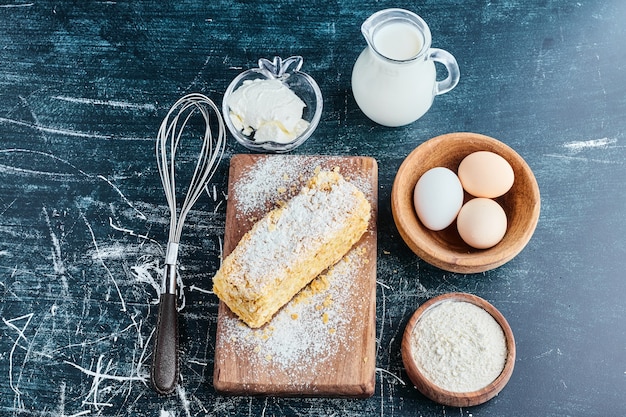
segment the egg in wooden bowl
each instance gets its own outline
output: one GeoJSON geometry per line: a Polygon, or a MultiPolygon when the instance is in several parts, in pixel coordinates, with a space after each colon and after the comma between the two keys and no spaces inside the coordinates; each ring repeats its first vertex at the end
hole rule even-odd
{"type": "MultiPolygon", "coordinates": [[[[511,260],[522,251],[532,237],[539,219],[540,207],[540,191],[533,172],[523,158],[513,149],[499,140],[481,134],[466,132],[459,132],[441,135],[426,141],[413,150],[402,163],[395,177],[391,197],[392,214],[398,231],[409,248],[423,260],[443,270],[460,273],[478,273],[496,268],[511,260]],[[506,192],[498,197],[482,198],[497,203],[506,216],[506,220],[497,225],[498,230],[492,233],[501,232],[496,244],[481,245],[479,236],[477,245],[467,238],[466,224],[457,224],[457,218],[448,226],[440,230],[434,230],[426,226],[416,212],[416,186],[421,177],[434,168],[445,168],[457,174],[462,161],[470,155],[485,152],[505,161],[511,168],[513,177],[512,184],[506,192]],[[459,232],[464,232],[463,238],[459,232]]],[[[470,200],[481,198],[470,194],[465,190],[462,194],[459,216],[470,200]]],[[[471,226],[479,223],[481,211],[478,216],[461,216],[471,220],[463,220],[471,226]]],[[[488,220],[501,217],[482,212],[488,220]]],[[[442,190],[441,195],[447,195],[442,190]]],[[[488,236],[492,241],[494,236],[488,236]]]]}

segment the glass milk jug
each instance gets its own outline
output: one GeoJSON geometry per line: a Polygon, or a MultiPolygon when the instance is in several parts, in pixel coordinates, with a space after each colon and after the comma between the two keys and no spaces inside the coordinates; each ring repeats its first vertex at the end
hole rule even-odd
{"type": "Polygon", "coordinates": [[[352,72],[352,89],[356,102],[366,116],[379,124],[392,127],[402,126],[413,122],[425,114],[431,106],[435,96],[448,92],[458,84],[460,75],[458,65],[454,57],[447,51],[430,47],[431,43],[431,32],[424,20],[412,12],[400,9],[386,9],[373,14],[362,25],[361,30],[368,44],[357,59],[352,72]],[[444,80],[436,81],[435,61],[446,66],[448,74],[444,80]]]}

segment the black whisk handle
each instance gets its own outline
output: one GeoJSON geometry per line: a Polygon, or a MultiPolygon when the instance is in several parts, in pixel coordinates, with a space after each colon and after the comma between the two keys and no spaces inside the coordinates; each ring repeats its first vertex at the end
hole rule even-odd
{"type": "Polygon", "coordinates": [[[156,342],[153,354],[153,359],[151,375],[152,383],[155,390],[162,395],[166,395],[173,392],[178,382],[179,372],[178,354],[179,340],[177,302],[175,294],[164,293],[160,295],[158,322],[156,334],[156,342]]]}

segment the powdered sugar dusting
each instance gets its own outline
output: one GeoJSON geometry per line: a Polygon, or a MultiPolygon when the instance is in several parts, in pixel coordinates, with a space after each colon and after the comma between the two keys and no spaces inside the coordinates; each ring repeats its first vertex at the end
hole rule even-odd
{"type": "Polygon", "coordinates": [[[234,317],[225,317],[222,329],[227,338],[224,342],[228,342],[239,354],[245,353],[254,364],[271,364],[282,372],[296,374],[303,371],[310,372],[311,368],[319,365],[339,350],[339,346],[349,343],[353,333],[346,331],[353,314],[344,308],[358,278],[356,273],[366,261],[363,245],[357,245],[338,263],[317,279],[277,313],[269,324],[259,329],[252,329],[234,317]]]}
{"type": "MultiPolygon", "coordinates": [[[[262,158],[244,175],[238,181],[233,191],[238,202],[238,215],[244,217],[256,214],[260,211],[264,212],[282,201],[286,201],[297,193],[302,185],[315,174],[316,170],[322,169],[333,170],[337,165],[334,158],[320,156],[296,157],[285,155],[278,155],[267,158],[262,158]]],[[[368,178],[341,171],[342,175],[351,183],[362,191],[368,200],[372,194],[371,185],[368,178]]]]}
{"type": "Polygon", "coordinates": [[[277,285],[275,281],[267,278],[273,275],[278,282],[287,279],[291,267],[303,258],[319,252],[322,247],[330,243],[332,239],[343,238],[339,235],[356,217],[365,229],[371,211],[363,206],[364,197],[356,187],[338,175],[327,171],[322,171],[315,177],[318,182],[317,188],[303,188],[301,192],[289,200],[288,208],[281,211],[279,216],[266,217],[255,226],[256,233],[249,234],[246,246],[237,246],[236,252],[240,259],[254,261],[240,263],[238,272],[228,276],[228,281],[237,287],[241,295],[253,297],[257,294],[265,291],[264,287],[277,285]]]}

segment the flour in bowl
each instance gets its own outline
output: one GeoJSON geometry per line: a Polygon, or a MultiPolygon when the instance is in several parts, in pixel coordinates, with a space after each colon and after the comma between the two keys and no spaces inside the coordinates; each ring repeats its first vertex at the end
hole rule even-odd
{"type": "Polygon", "coordinates": [[[428,309],[417,322],[411,335],[412,355],[421,373],[437,386],[452,392],[471,392],[479,390],[487,386],[499,376],[504,368],[507,354],[505,335],[500,325],[487,311],[471,303],[462,301],[444,301],[428,309]]]}

